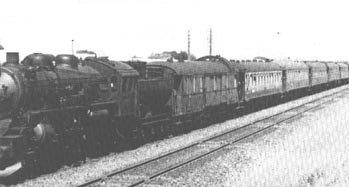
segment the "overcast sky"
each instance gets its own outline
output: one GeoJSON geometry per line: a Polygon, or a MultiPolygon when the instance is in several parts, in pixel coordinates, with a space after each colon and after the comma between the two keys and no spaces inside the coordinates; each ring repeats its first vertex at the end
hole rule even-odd
{"type": "Polygon", "coordinates": [[[210,26],[213,31],[213,53],[222,55],[227,58],[252,58],[256,56],[264,56],[274,58],[283,58],[288,57],[302,59],[337,60],[349,60],[349,2],[344,1],[304,0],[291,0],[287,1],[277,0],[243,0],[239,1],[227,0],[107,0],[0,0],[0,43],[5,49],[0,56],[3,60],[5,51],[11,52],[16,51],[20,52],[21,58],[30,53],[39,52],[56,54],[65,53],[71,53],[71,40],[74,39],[74,50],[84,49],[92,50],[101,55],[107,55],[114,59],[128,59],[134,55],[146,57],[151,53],[172,50],[187,50],[187,31],[191,29],[191,51],[198,57],[208,54],[208,36],[210,26]]]}

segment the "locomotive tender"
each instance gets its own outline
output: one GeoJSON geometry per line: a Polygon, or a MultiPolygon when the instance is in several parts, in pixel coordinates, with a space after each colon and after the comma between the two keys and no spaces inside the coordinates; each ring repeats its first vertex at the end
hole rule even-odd
{"type": "Polygon", "coordinates": [[[38,167],[44,167],[72,159],[71,162],[82,159],[95,152],[101,152],[111,147],[116,147],[133,142],[142,141],[151,135],[162,135],[174,127],[194,122],[200,125],[207,123],[217,114],[234,112],[234,109],[262,99],[285,96],[299,92],[347,83],[349,78],[349,65],[345,63],[323,62],[309,62],[274,61],[267,59],[256,58],[252,61],[242,61],[228,60],[219,56],[206,56],[195,61],[185,62],[153,62],[147,64],[143,62],[122,62],[112,61],[107,58],[88,57],[83,61],[72,55],[52,55],[36,53],[26,57],[21,63],[17,61],[8,61],[0,69],[0,177],[7,177],[12,175],[23,168],[38,167]]]}

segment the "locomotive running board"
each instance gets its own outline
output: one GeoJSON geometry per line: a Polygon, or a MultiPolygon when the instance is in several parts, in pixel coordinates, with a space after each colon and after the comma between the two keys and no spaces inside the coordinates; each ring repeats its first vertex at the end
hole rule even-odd
{"type": "Polygon", "coordinates": [[[16,164],[9,166],[3,170],[0,170],[0,178],[4,178],[9,176],[13,174],[22,168],[22,164],[21,162],[17,162],[16,164]]]}
{"type": "Polygon", "coordinates": [[[167,118],[165,119],[157,120],[155,121],[145,122],[140,125],[145,126],[151,125],[158,124],[166,122],[169,122],[171,120],[167,118]]]}

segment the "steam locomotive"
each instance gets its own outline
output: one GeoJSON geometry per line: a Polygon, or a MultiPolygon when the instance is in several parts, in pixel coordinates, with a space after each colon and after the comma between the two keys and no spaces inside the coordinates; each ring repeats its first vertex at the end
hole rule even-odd
{"type": "Polygon", "coordinates": [[[195,61],[183,62],[126,62],[112,61],[105,57],[88,57],[82,60],[72,55],[54,55],[36,53],[25,57],[23,61],[15,60],[8,60],[0,69],[0,177],[4,178],[12,176],[26,168],[31,168],[29,173],[35,173],[35,169],[52,168],[59,167],[60,163],[73,163],[94,154],[102,154],[111,149],[117,149],[125,145],[130,146],[147,141],[155,136],[163,136],[188,125],[202,126],[227,117],[237,108],[260,101],[267,101],[301,92],[326,88],[348,83],[349,75],[349,65],[344,62],[308,62],[277,61],[259,57],[249,61],[228,60],[219,56],[205,56],[195,61]]]}

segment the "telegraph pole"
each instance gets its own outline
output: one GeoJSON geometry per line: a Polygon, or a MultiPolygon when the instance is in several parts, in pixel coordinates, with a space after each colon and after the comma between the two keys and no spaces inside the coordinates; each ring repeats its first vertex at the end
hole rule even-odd
{"type": "MultiPolygon", "coordinates": [[[[3,50],[4,50],[4,48],[0,43],[0,51],[3,50]]],[[[1,58],[0,59],[0,67],[2,65],[1,58]]]]}
{"type": "Polygon", "coordinates": [[[209,33],[209,55],[212,56],[212,28],[210,28],[209,33]]]}
{"type": "Polygon", "coordinates": [[[188,30],[188,58],[189,62],[191,59],[190,46],[190,30],[188,30]]]}
{"type": "Polygon", "coordinates": [[[72,55],[74,55],[74,39],[72,39],[71,42],[72,55]]]}

